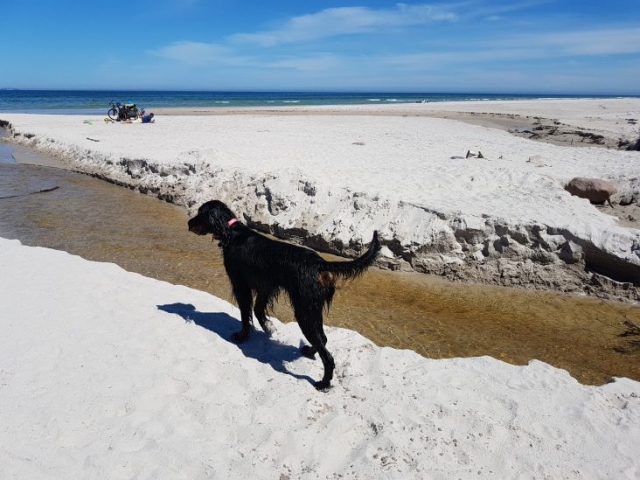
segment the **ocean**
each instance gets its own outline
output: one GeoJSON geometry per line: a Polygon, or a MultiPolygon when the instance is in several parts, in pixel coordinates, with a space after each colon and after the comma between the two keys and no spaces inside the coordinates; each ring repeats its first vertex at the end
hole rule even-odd
{"type": "Polygon", "coordinates": [[[340,105],[377,104],[456,101],[541,99],[546,98],[616,98],[616,96],[555,95],[515,94],[417,93],[367,92],[240,92],[174,91],[100,91],[82,90],[76,91],[54,90],[26,90],[0,89],[0,112],[28,113],[75,114],[105,114],[111,101],[124,103],[132,102],[148,111],[152,108],[193,107],[256,107],[298,105],[304,106],[315,105],[340,105]]]}

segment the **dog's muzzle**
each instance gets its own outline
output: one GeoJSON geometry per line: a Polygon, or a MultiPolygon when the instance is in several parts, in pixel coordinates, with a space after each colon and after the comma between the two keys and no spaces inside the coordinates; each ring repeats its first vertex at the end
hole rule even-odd
{"type": "Polygon", "coordinates": [[[188,225],[189,231],[198,235],[205,235],[208,233],[204,227],[204,226],[200,220],[196,217],[188,221],[188,225]]]}

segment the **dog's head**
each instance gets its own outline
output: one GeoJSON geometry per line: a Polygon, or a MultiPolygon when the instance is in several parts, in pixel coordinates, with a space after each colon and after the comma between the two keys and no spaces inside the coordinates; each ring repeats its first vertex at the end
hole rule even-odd
{"type": "Polygon", "coordinates": [[[220,240],[224,242],[228,238],[231,227],[237,220],[233,212],[222,202],[217,200],[213,200],[205,203],[199,207],[197,215],[188,221],[188,225],[189,231],[199,235],[203,235],[212,234],[215,239],[220,240]]]}

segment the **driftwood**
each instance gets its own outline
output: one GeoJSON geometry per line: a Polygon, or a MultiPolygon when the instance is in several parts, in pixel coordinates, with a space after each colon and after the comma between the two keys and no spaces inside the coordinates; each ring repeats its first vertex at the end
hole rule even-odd
{"type": "Polygon", "coordinates": [[[43,189],[42,189],[38,191],[30,192],[23,194],[19,194],[7,196],[0,197],[0,200],[5,199],[15,198],[29,195],[34,194],[45,193],[49,192],[54,191],[61,188],[57,186],[49,188],[43,189]]]}

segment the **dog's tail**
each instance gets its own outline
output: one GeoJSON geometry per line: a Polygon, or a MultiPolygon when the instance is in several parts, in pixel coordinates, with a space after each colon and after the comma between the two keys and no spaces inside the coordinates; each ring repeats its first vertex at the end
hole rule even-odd
{"type": "Polygon", "coordinates": [[[346,279],[354,278],[364,273],[375,261],[381,248],[378,237],[377,231],[374,231],[372,240],[367,251],[363,255],[356,259],[349,261],[327,262],[325,261],[322,268],[323,272],[327,272],[346,279]]]}

